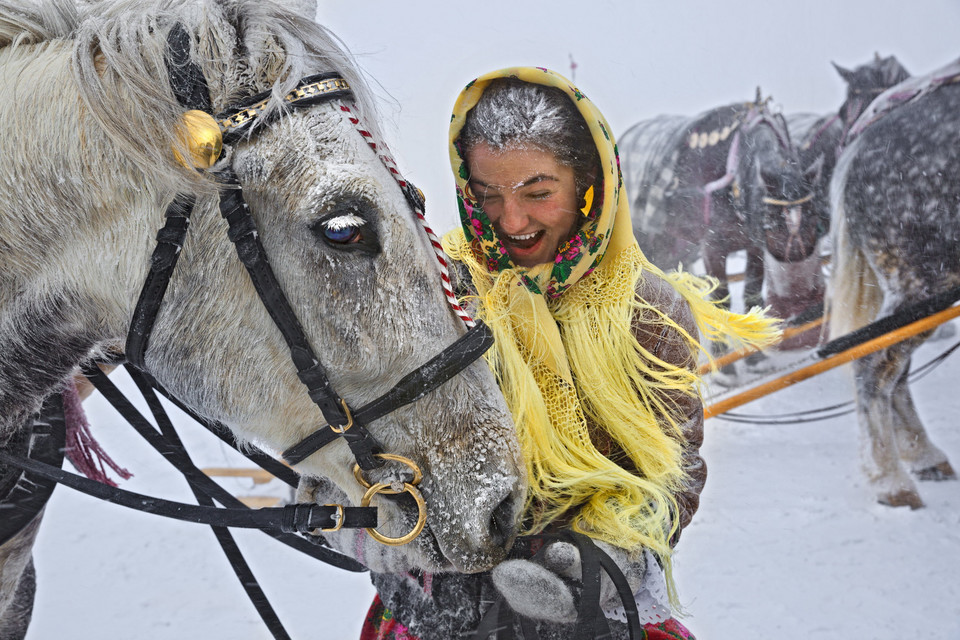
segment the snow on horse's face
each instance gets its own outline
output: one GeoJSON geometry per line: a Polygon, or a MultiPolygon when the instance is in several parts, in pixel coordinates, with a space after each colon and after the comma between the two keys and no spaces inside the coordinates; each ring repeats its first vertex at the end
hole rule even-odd
{"type": "MultiPolygon", "coordinates": [[[[464,329],[445,302],[433,253],[396,182],[334,103],[290,114],[237,149],[231,163],[244,186],[244,195],[260,226],[262,240],[295,308],[313,310],[301,318],[337,391],[356,408],[373,399],[457,339],[464,329]]],[[[429,515],[426,532],[407,547],[385,547],[360,530],[326,535],[336,546],[383,571],[405,570],[412,566],[433,570],[452,567],[462,571],[477,571],[501,559],[517,509],[521,506],[519,460],[511,421],[487,365],[480,361],[427,396],[377,421],[371,428],[386,451],[415,460],[425,473],[422,485],[429,515]]],[[[279,335],[260,355],[256,386],[271,386],[269,408],[256,387],[234,398],[226,407],[244,406],[244,418],[230,421],[246,436],[259,439],[279,425],[283,430],[280,446],[290,445],[321,425],[318,413],[294,374],[279,335]],[[287,368],[285,380],[266,380],[287,368]]],[[[314,494],[316,501],[359,503],[365,489],[353,478],[353,454],[339,442],[322,450],[296,466],[304,474],[332,479],[338,498],[314,494]]],[[[409,519],[392,500],[379,500],[381,530],[398,536],[410,529],[409,519]]],[[[405,468],[390,465],[381,473],[367,474],[369,480],[388,481],[405,468]]],[[[255,302],[244,307],[257,318],[256,325],[270,324],[264,310],[255,302]]],[[[249,342],[236,344],[242,351],[258,339],[252,335],[249,342]]],[[[245,356],[239,350],[229,360],[242,361],[245,356]]],[[[170,362],[171,373],[182,364],[170,362]]]]}
{"type": "MultiPolygon", "coordinates": [[[[0,325],[38,332],[44,340],[1,338],[0,405],[20,402],[2,419],[0,435],[65,380],[82,360],[123,344],[166,206],[177,193],[193,190],[198,199],[186,243],[149,342],[145,367],[163,385],[203,416],[226,423],[240,438],[280,452],[324,425],[323,418],[298,378],[285,342],[267,313],[225,233],[213,179],[180,168],[171,152],[180,113],[162,79],[167,21],[174,15],[193,37],[194,60],[203,68],[215,112],[272,86],[282,93],[298,78],[335,69],[350,80],[365,127],[377,130],[361,79],[328,32],[267,2],[100,3],[88,16],[63,14],[62,24],[42,25],[20,37],[22,19],[0,17],[1,85],[25,102],[0,105],[10,130],[2,147],[11,165],[22,167],[15,179],[0,176],[0,249],[5,267],[0,283],[0,325]],[[35,362],[30,380],[23,373],[23,362],[35,362]],[[28,126],[40,122],[41,136],[28,126]]],[[[445,302],[433,253],[395,179],[335,103],[283,113],[229,150],[222,160],[236,172],[272,266],[335,390],[355,408],[370,402],[456,340],[466,330],[445,302]]],[[[489,367],[479,361],[421,399],[367,425],[386,451],[412,459],[424,472],[421,488],[428,514],[426,531],[406,547],[384,547],[359,533],[334,536],[346,552],[371,559],[379,570],[438,569],[482,571],[503,558],[524,500],[524,474],[512,421],[489,367]]],[[[311,484],[323,483],[355,506],[365,491],[352,474],[354,458],[339,440],[295,466],[311,484]]],[[[411,507],[401,500],[374,498],[386,535],[405,533],[411,507]]],[[[390,464],[367,479],[390,481],[398,471],[390,464]]]]}

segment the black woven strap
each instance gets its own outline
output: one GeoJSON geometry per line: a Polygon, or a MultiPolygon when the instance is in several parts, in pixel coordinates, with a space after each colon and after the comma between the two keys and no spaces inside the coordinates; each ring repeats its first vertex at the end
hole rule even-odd
{"type": "MultiPolygon", "coordinates": [[[[368,424],[398,408],[416,401],[462,371],[491,347],[494,341],[492,331],[481,321],[477,321],[475,326],[442,352],[420,367],[402,378],[390,391],[354,412],[354,421],[363,424],[368,424]]],[[[297,464],[341,435],[327,427],[318,430],[297,444],[282,452],[283,459],[289,464],[297,464]]],[[[350,433],[351,428],[342,434],[346,439],[350,433]]]]}

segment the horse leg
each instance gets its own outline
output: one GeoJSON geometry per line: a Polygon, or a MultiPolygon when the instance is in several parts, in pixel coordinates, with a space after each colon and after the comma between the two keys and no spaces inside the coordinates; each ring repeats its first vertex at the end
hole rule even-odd
{"type": "Polygon", "coordinates": [[[908,464],[911,472],[921,480],[943,480],[956,479],[957,475],[944,452],[932,443],[917,413],[907,379],[908,366],[898,381],[893,393],[893,406],[898,447],[900,458],[908,464]]]}
{"type": "Polygon", "coordinates": [[[4,640],[21,640],[25,637],[32,614],[35,589],[35,572],[31,552],[42,516],[38,516],[12,538],[0,547],[0,637],[4,640]]]}
{"type": "Polygon", "coordinates": [[[726,308],[730,308],[729,291],[726,268],[728,254],[724,252],[720,252],[712,248],[705,242],[702,254],[706,275],[718,279],[719,285],[713,294],[713,298],[726,308]]]}
{"type": "Polygon", "coordinates": [[[908,506],[914,509],[922,507],[923,503],[913,481],[901,463],[895,424],[900,418],[895,412],[893,400],[896,384],[908,367],[910,354],[924,339],[915,337],[864,357],[854,363],[856,386],[858,421],[861,429],[864,462],[868,477],[880,503],[893,507],[908,506]]]}
{"type": "Polygon", "coordinates": [[[744,302],[745,310],[763,306],[762,288],[763,286],[764,272],[763,253],[761,248],[753,246],[747,248],[747,260],[745,269],[744,292],[744,302]]]}

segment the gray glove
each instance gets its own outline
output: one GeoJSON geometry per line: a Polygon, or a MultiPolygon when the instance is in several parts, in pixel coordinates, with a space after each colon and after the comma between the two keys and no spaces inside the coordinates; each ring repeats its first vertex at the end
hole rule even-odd
{"type": "MultiPolygon", "coordinates": [[[[570,579],[579,583],[582,574],[580,552],[574,544],[563,541],[551,543],[538,560],[508,560],[496,566],[492,571],[492,578],[495,586],[515,612],[532,619],[568,623],[576,622],[577,612],[574,590],[579,586],[569,584],[570,579]]],[[[625,576],[632,592],[637,592],[645,579],[646,565],[642,551],[632,555],[625,550],[594,539],[595,544],[608,554],[616,563],[625,576]]],[[[605,609],[613,608],[620,604],[620,598],[614,584],[605,572],[601,572],[600,606],[605,609]]]]}

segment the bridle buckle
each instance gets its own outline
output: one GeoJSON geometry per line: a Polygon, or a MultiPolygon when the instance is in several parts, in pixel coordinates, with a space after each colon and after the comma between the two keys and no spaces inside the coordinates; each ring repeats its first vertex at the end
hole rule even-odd
{"type": "Polygon", "coordinates": [[[335,525],[333,527],[325,528],[320,527],[320,531],[325,532],[332,532],[339,531],[343,526],[345,519],[344,507],[340,504],[326,504],[323,506],[336,507],[336,513],[331,516],[331,519],[335,521],[335,525]]]}
{"type": "Polygon", "coordinates": [[[345,400],[341,398],[341,405],[347,418],[347,422],[345,425],[341,426],[330,424],[329,427],[334,433],[342,434],[351,428],[354,424],[354,420],[350,409],[345,400]]]}

